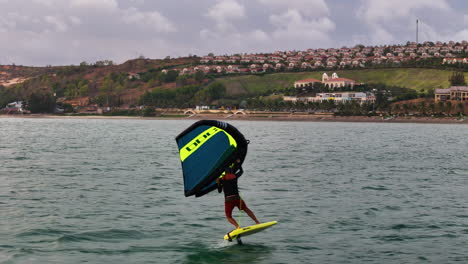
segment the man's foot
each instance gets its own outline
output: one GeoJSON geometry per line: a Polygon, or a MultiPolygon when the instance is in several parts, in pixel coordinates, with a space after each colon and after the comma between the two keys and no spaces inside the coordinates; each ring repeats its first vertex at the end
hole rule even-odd
{"type": "Polygon", "coordinates": [[[258,221],[256,221],[256,224],[262,224],[258,221]]]}

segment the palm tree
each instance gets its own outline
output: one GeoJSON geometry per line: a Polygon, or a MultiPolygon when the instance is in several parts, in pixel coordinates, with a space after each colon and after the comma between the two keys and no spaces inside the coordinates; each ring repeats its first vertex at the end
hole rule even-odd
{"type": "Polygon", "coordinates": [[[443,101],[439,101],[438,104],[438,109],[439,113],[443,113],[445,104],[443,101]]]}
{"type": "Polygon", "coordinates": [[[431,114],[434,114],[435,112],[435,108],[436,108],[434,103],[432,103],[429,105],[430,111],[431,109],[431,114]]]}
{"type": "Polygon", "coordinates": [[[404,103],[406,104],[403,104],[403,108],[406,116],[407,113],[408,114],[409,107],[408,104],[404,103]]]}
{"type": "Polygon", "coordinates": [[[464,105],[461,101],[459,104],[458,102],[458,108],[460,112],[461,115],[465,114],[464,113],[464,105]]]}
{"type": "Polygon", "coordinates": [[[452,105],[451,101],[447,101],[446,106],[446,111],[447,115],[450,115],[451,113],[452,105]]]}
{"type": "Polygon", "coordinates": [[[426,111],[427,111],[426,107],[426,103],[423,101],[421,101],[419,105],[419,111],[422,115],[426,115],[426,111]]]}

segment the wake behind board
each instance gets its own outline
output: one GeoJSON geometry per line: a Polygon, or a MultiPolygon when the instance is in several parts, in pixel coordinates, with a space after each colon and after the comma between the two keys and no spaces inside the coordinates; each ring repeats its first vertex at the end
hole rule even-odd
{"type": "Polygon", "coordinates": [[[264,230],[278,223],[276,222],[278,221],[271,221],[269,222],[263,223],[245,227],[237,229],[234,230],[225,235],[223,239],[231,241],[234,239],[239,239],[237,238],[248,236],[264,230]]]}

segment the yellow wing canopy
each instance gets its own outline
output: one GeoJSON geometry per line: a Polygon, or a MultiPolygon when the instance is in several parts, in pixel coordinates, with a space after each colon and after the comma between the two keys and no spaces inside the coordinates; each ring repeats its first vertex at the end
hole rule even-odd
{"type": "Polygon", "coordinates": [[[201,120],[192,125],[176,137],[177,145],[178,145],[183,174],[185,196],[189,196],[194,195],[199,197],[217,188],[215,180],[223,173],[225,168],[235,162],[236,159],[240,159],[240,166],[244,160],[247,152],[247,146],[248,142],[240,132],[233,126],[224,122],[213,120],[201,120]]]}

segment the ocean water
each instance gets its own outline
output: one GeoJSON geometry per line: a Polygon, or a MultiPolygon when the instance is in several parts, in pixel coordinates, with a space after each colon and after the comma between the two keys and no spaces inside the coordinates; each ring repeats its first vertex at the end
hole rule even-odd
{"type": "MultiPolygon", "coordinates": [[[[239,185],[244,199],[261,221],[279,220],[277,225],[263,232],[244,238],[242,246],[224,241],[222,236],[233,227],[224,219],[223,196],[215,192],[200,198],[184,197],[180,164],[174,137],[195,121],[135,120],[34,119],[0,119],[0,263],[402,263],[468,263],[468,126],[435,124],[280,122],[231,121],[251,142],[239,185]]],[[[235,211],[234,215],[244,226],[254,223],[245,215],[235,211]]]]}

